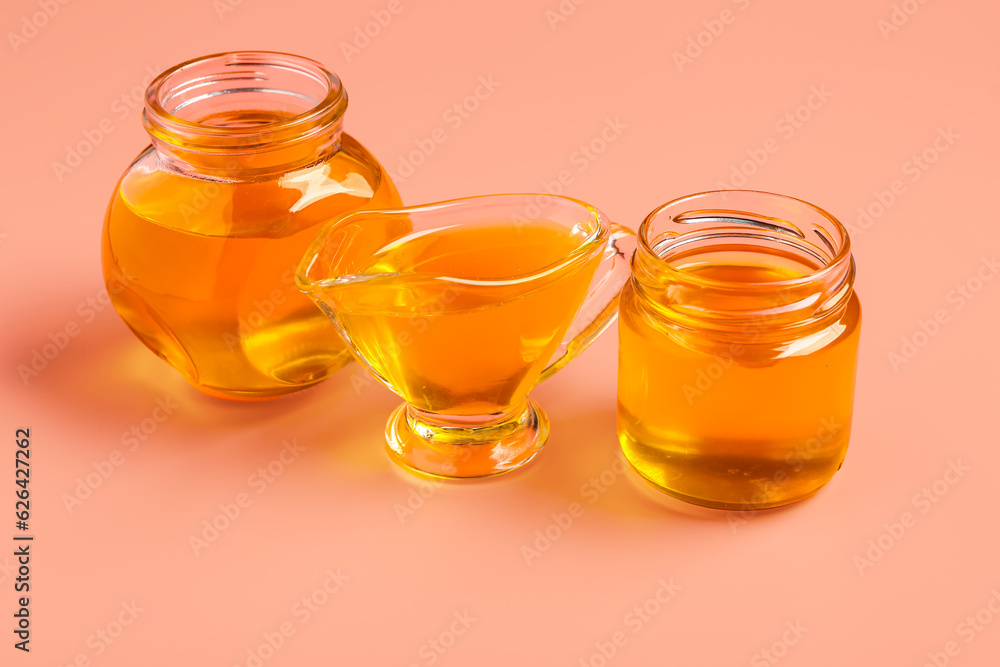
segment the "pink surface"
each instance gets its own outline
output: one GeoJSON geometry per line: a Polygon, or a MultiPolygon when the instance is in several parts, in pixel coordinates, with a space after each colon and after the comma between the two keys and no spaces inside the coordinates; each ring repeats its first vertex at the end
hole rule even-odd
{"type": "Polygon", "coordinates": [[[725,0],[679,3],[591,2],[480,3],[185,0],[168,4],[8,0],[0,11],[5,34],[5,214],[0,224],[3,336],[2,412],[7,468],[0,478],[0,632],[2,665],[741,665],[994,665],[1000,662],[1000,542],[994,504],[1000,458],[997,448],[999,235],[995,213],[1000,6],[987,2],[725,0]],[[542,190],[562,177],[564,193],[586,200],[633,229],[656,205],[686,193],[734,185],[782,192],[823,206],[853,228],[864,319],[853,441],[843,470],[815,498],[787,509],[743,515],[696,509],[669,501],[619,470],[615,432],[616,339],[613,332],[533,394],[552,419],[552,439],[524,472],[481,485],[428,485],[394,468],[382,450],[382,425],[398,399],[351,367],[317,388],[266,404],[233,404],[201,396],[139,343],[104,301],[98,241],[105,207],[118,176],[146,142],[136,100],[151,73],[198,55],[246,48],[289,51],[318,59],[341,76],[351,97],[346,127],[388,166],[407,204],[492,192],[542,190]],[[31,654],[14,650],[14,430],[26,426],[32,433],[31,654]],[[37,375],[23,379],[17,370],[54,339],[65,344],[37,375]],[[386,25],[356,51],[344,50],[376,12],[386,25]],[[67,170],[55,167],[80,142],[93,149],[67,170]]]}

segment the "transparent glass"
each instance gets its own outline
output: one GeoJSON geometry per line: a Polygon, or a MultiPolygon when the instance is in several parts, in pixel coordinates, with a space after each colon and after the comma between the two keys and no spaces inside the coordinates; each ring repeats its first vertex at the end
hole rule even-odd
{"type": "Polygon", "coordinates": [[[528,394],[534,385],[570,361],[615,319],[618,293],[629,275],[629,260],[635,246],[635,234],[610,223],[598,209],[573,199],[544,195],[492,195],[393,210],[356,212],[329,223],[306,254],[296,274],[297,285],[322,307],[360,362],[406,402],[390,417],[385,436],[389,453],[396,462],[415,473],[442,478],[482,477],[510,471],[530,461],[545,444],[549,420],[528,394]]]}
{"type": "Polygon", "coordinates": [[[763,192],[723,191],[691,195],[659,207],[641,224],[632,277],[620,296],[618,426],[620,444],[632,467],[660,490],[691,503],[724,509],[754,509],[783,505],[809,497],[832,478],[844,460],[850,435],[861,312],[853,287],[855,270],[846,229],[829,213],[800,200],[763,192]]]}
{"type": "Polygon", "coordinates": [[[246,400],[270,398],[310,386],[326,378],[352,358],[324,314],[294,286],[294,267],[323,224],[348,210],[401,205],[395,186],[373,156],[342,129],[347,96],[338,78],[311,60],[280,53],[240,52],[209,56],[183,63],[162,73],[147,89],[143,120],[152,142],[126,170],[114,192],[106,215],[102,243],[104,276],[114,308],[142,342],[184,375],[188,382],[209,395],[246,400]]]}

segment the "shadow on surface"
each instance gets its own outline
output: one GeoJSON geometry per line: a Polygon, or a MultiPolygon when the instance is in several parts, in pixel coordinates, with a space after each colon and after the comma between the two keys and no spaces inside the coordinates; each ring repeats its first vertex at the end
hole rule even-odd
{"type": "Polygon", "coordinates": [[[779,515],[794,505],[772,509],[744,512],[714,509],[695,505],[677,499],[659,490],[630,468],[618,445],[616,429],[616,409],[610,406],[572,414],[556,409],[549,412],[552,425],[550,440],[534,462],[519,474],[522,483],[543,492],[561,495],[568,505],[573,502],[623,516],[642,517],[659,516],[700,522],[737,524],[751,517],[756,521],[765,521],[767,517],[779,515]]]}
{"type": "MultiPolygon", "coordinates": [[[[331,406],[359,403],[359,396],[380,391],[372,382],[358,393],[350,378],[362,371],[353,363],[317,386],[284,397],[256,402],[232,401],[206,396],[186,383],[182,376],[140,343],[109,308],[58,349],[51,338],[64,330],[67,323],[54,318],[30,320],[5,341],[4,356],[12,373],[7,374],[8,391],[28,395],[61,422],[68,422],[81,431],[80,445],[92,440],[85,434],[123,431],[151,417],[159,405],[161,416],[166,405],[170,424],[192,428],[208,438],[229,439],[258,430],[284,426],[296,432],[311,430],[300,426],[314,425],[318,433],[330,428],[331,406]]],[[[176,442],[177,447],[196,446],[198,438],[192,443],[176,442]]],[[[106,436],[99,443],[105,449],[106,436]]]]}

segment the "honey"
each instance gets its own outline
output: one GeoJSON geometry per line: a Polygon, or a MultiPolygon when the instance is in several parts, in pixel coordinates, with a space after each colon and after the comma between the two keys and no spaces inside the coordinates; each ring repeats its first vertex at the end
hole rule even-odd
{"type": "Polygon", "coordinates": [[[405,401],[390,416],[384,433],[388,456],[402,467],[421,476],[450,479],[483,477],[511,472],[531,461],[546,443],[550,425],[545,413],[529,395],[532,387],[573,360],[615,319],[619,291],[629,275],[629,263],[636,236],[611,222],[599,210],[579,200],[549,195],[509,194],[465,198],[413,207],[357,212],[331,222],[311,246],[296,271],[296,284],[322,307],[359,361],[405,401]]]}
{"type": "MultiPolygon", "coordinates": [[[[654,486],[680,499],[706,506],[731,509],[758,509],[794,502],[812,495],[841,467],[849,440],[861,315],[859,300],[851,288],[853,269],[849,256],[831,252],[808,227],[746,213],[763,193],[743,193],[747,204],[736,211],[701,210],[687,215],[691,209],[723,208],[703,194],[700,201],[669,205],[651,216],[643,231],[648,244],[640,248],[632,281],[625,287],[620,300],[618,426],[621,448],[632,466],[654,486]]],[[[838,239],[835,224],[823,236],[846,245],[846,234],[838,239]]],[[[823,217],[807,209],[800,215],[812,213],[819,227],[823,217]]]]}
{"type": "Polygon", "coordinates": [[[151,84],[144,119],[154,144],[140,154],[121,179],[108,207],[102,244],[104,273],[114,307],[137,337],[203,392],[220,397],[250,400],[277,396],[318,383],[351,359],[325,315],[294,285],[294,269],[322,226],[340,214],[360,209],[401,204],[397,192],[376,160],[340,127],[346,100],[338,80],[311,61],[281,54],[240,53],[213,56],[177,66],[151,84]],[[242,87],[245,80],[258,81],[255,87],[242,87]]]}
{"type": "Polygon", "coordinates": [[[375,252],[358,273],[372,277],[327,291],[327,303],[336,311],[343,330],[375,373],[416,409],[448,415],[500,414],[523,405],[528,391],[553,354],[589,288],[600,258],[599,254],[557,269],[538,281],[526,283],[518,279],[566,261],[587,237],[543,221],[521,226],[485,224],[478,226],[413,233],[375,252]]]}

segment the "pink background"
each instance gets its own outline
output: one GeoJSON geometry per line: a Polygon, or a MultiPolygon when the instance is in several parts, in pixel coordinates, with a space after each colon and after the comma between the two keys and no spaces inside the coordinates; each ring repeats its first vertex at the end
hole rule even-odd
{"type": "Polygon", "coordinates": [[[997,483],[998,309],[996,185],[1000,6],[990,1],[904,2],[881,1],[709,0],[682,3],[562,2],[567,20],[549,25],[560,2],[456,3],[405,0],[340,3],[299,0],[180,0],[168,3],[5,0],[0,16],[4,32],[5,210],[0,226],[4,467],[0,480],[0,662],[4,665],[595,665],[925,665],[994,666],[1000,659],[1000,542],[995,507],[997,483]],[[669,501],[618,470],[615,430],[616,337],[613,332],[533,394],[552,418],[552,437],[537,461],[522,473],[483,484],[428,486],[394,468],[382,450],[382,425],[398,399],[351,367],[313,390],[265,404],[234,404],[203,397],[143,347],[104,304],[98,245],[102,218],[116,179],[146,142],[138,111],[123,101],[154,72],[195,56],[233,49],[278,49],[317,58],[342,77],[351,97],[346,126],[393,172],[439,127],[446,138],[398,186],[408,205],[489,192],[542,190],[565,170],[566,194],[591,202],[633,229],[658,204],[687,193],[735,184],[797,196],[832,211],[854,229],[859,291],[865,312],[853,438],[845,467],[818,496],[793,508],[747,515],[701,510],[669,501]],[[32,428],[32,653],[13,650],[13,434],[32,428]],[[71,323],[80,329],[36,377],[23,381],[17,370],[71,323]],[[189,539],[238,500],[251,502],[197,555],[189,539]],[[392,18],[358,53],[342,50],[373,17],[392,18]],[[78,505],[64,502],[92,472],[113,471],[78,505]],[[79,143],[96,144],[68,174],[53,169],[79,143]],[[132,450],[122,436],[134,427],[152,432],[132,450]],[[285,440],[304,449],[278,463],[285,440]],[[578,151],[591,142],[602,153],[591,160],[578,151]],[[322,589],[331,571],[345,580],[322,589]],[[271,483],[254,475],[271,464],[271,483]],[[467,103],[467,118],[446,112],[467,103]]]}

